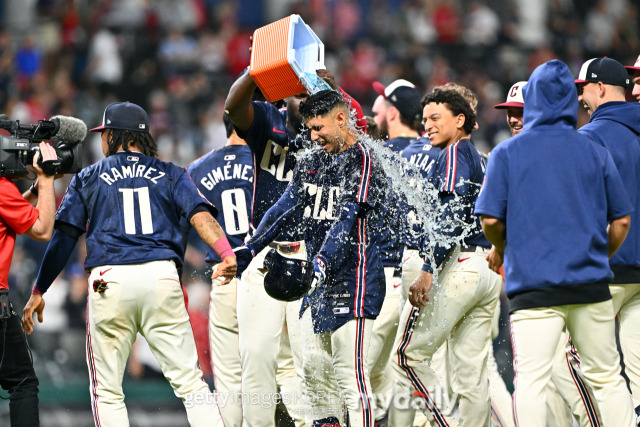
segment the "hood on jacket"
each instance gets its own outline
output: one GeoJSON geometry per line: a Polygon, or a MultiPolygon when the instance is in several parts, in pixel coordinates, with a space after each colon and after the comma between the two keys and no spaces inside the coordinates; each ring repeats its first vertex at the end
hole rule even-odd
{"type": "Polygon", "coordinates": [[[552,60],[537,67],[534,71],[523,89],[524,102],[525,106],[523,119],[524,123],[524,130],[541,125],[563,124],[575,129],[577,123],[578,99],[574,78],[567,65],[560,60],[552,60]]]}
{"type": "Polygon", "coordinates": [[[620,124],[628,128],[637,135],[640,135],[640,103],[636,102],[614,101],[612,102],[608,102],[599,106],[590,118],[590,123],[600,120],[609,120],[620,124]]]}

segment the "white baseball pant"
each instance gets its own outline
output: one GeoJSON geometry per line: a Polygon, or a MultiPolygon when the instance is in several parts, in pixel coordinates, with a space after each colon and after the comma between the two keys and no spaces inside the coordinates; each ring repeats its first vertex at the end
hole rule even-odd
{"type": "MultiPolygon", "coordinates": [[[[245,427],[274,426],[277,401],[281,396],[285,403],[289,402],[286,408],[298,426],[305,426],[301,407],[302,401],[294,363],[280,361],[280,357],[286,357],[287,352],[281,352],[281,341],[288,330],[292,354],[301,353],[301,344],[297,341],[299,326],[299,309],[302,301],[288,302],[278,301],[269,296],[264,289],[264,273],[260,270],[263,266],[264,258],[271,248],[267,247],[254,258],[238,282],[237,297],[237,313],[239,337],[239,348],[242,370],[243,416],[245,427]],[[278,367],[292,371],[288,374],[277,375],[278,367]],[[278,378],[285,379],[284,383],[278,383],[278,378]]],[[[291,253],[279,252],[284,256],[299,259],[306,259],[306,253],[303,242],[298,244],[297,250],[291,253]]]]}
{"type": "Polygon", "coordinates": [[[96,426],[128,427],[129,423],[122,389],[122,380],[129,353],[139,331],[144,336],[175,393],[184,403],[190,426],[224,426],[223,422],[213,394],[202,378],[202,373],[198,367],[198,358],[194,339],[177,270],[173,261],[155,261],[149,263],[129,265],[107,265],[94,268],[89,276],[89,292],[87,316],[87,337],[86,344],[90,383],[91,404],[96,426]],[[108,287],[104,292],[94,292],[93,281],[103,279],[108,287]]]}
{"type": "MultiPolygon", "coordinates": [[[[455,377],[453,381],[458,395],[461,426],[489,426],[490,414],[490,404],[488,392],[487,356],[491,346],[491,323],[499,296],[501,281],[500,276],[489,269],[485,258],[488,251],[480,248],[473,252],[462,252],[458,245],[446,259],[437,281],[430,291],[427,305],[417,310],[407,302],[401,317],[395,344],[397,351],[397,364],[393,365],[398,383],[404,394],[417,392],[433,416],[436,425],[448,426],[449,422],[441,407],[443,401],[450,404],[450,396],[438,381],[434,371],[429,365],[436,350],[451,336],[451,360],[455,377]]],[[[391,408],[389,426],[410,426],[409,421],[401,411],[391,408]]]]}
{"type": "Polygon", "coordinates": [[[367,360],[370,374],[374,407],[374,415],[376,420],[384,417],[388,408],[388,402],[391,397],[393,373],[390,364],[390,358],[397,330],[399,318],[398,308],[402,283],[401,277],[394,277],[395,267],[385,267],[386,292],[383,304],[378,317],[374,320],[367,360]]]}
{"type": "Polygon", "coordinates": [[[309,408],[308,425],[314,420],[330,417],[336,417],[341,421],[341,425],[346,425],[340,412],[341,400],[345,401],[348,412],[350,427],[374,427],[373,410],[371,403],[371,388],[366,360],[374,321],[362,318],[354,318],[333,332],[314,334],[311,313],[311,309],[307,307],[301,319],[301,331],[304,344],[303,353],[303,367],[305,386],[309,408]]]}
{"type": "Polygon", "coordinates": [[[219,408],[226,427],[241,427],[243,419],[242,409],[241,362],[238,347],[238,325],[236,311],[236,293],[238,280],[234,278],[227,285],[222,285],[223,277],[213,280],[210,296],[209,317],[209,341],[216,393],[219,408]]]}
{"type": "Polygon", "coordinates": [[[544,426],[546,421],[546,386],[550,379],[553,366],[553,360],[557,353],[558,343],[565,325],[581,357],[581,366],[585,381],[590,385],[600,408],[602,424],[606,426],[635,427],[634,415],[631,397],[620,372],[620,359],[616,348],[613,303],[609,300],[603,302],[588,304],[580,304],[519,310],[511,314],[512,341],[515,373],[514,414],[516,425],[520,427],[535,426],[544,426]]]}
{"type": "Polygon", "coordinates": [[[620,341],[625,367],[625,373],[629,379],[632,395],[634,399],[634,407],[640,405],[640,334],[638,330],[640,326],[640,283],[632,283],[630,284],[614,284],[610,285],[610,290],[612,297],[614,312],[617,316],[620,326],[619,331],[620,341]]]}

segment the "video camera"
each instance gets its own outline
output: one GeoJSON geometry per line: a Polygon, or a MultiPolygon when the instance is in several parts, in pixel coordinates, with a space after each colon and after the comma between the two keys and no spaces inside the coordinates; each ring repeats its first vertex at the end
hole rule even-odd
{"type": "Polygon", "coordinates": [[[38,162],[44,173],[52,176],[58,174],[70,174],[79,172],[82,168],[82,160],[81,143],[87,135],[87,126],[82,120],[72,117],[57,115],[48,120],[41,120],[36,124],[23,125],[17,120],[10,120],[6,114],[0,114],[0,128],[9,132],[10,136],[0,135],[0,177],[19,178],[26,176],[27,172],[26,166],[32,164],[35,153],[39,151],[39,143],[50,139],[58,144],[55,149],[58,159],[43,162],[41,156],[38,162]]]}

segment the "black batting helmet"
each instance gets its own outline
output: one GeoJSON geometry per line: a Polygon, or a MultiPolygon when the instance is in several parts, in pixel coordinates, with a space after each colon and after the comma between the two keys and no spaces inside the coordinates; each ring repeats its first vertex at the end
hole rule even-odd
{"type": "Polygon", "coordinates": [[[266,293],[273,298],[282,301],[294,301],[300,299],[309,291],[314,275],[313,263],[305,260],[287,258],[283,256],[274,249],[271,249],[266,256],[264,262],[263,267],[267,272],[264,278],[264,285],[266,293]]]}

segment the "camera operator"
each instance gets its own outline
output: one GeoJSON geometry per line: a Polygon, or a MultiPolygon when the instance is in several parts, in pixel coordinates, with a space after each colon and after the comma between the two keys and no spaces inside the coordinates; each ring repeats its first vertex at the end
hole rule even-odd
{"type": "MultiPolygon", "coordinates": [[[[0,345],[0,386],[10,393],[10,418],[12,427],[39,426],[38,397],[38,383],[26,337],[21,326],[21,321],[14,311],[8,300],[9,291],[8,277],[15,244],[16,234],[24,234],[38,241],[47,241],[52,237],[56,209],[54,187],[54,176],[46,175],[37,164],[41,155],[43,161],[56,160],[57,156],[54,147],[43,141],[40,145],[40,152],[34,156],[33,167],[37,175],[37,182],[21,196],[16,185],[7,177],[0,177],[0,326],[1,330],[0,345]]],[[[40,321],[44,304],[44,300],[36,310],[40,321]]]]}

